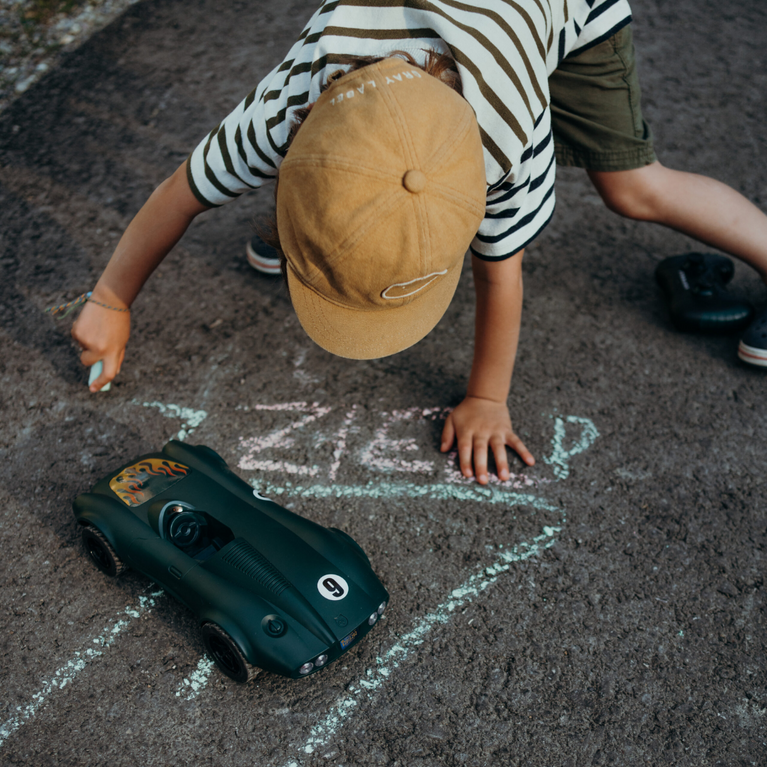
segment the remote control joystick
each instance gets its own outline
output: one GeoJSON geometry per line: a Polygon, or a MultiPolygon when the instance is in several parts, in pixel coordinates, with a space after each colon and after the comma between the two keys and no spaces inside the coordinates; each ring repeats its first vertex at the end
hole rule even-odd
{"type": "Polygon", "coordinates": [[[706,270],[706,268],[702,254],[695,253],[688,255],[682,268],[688,276],[698,276],[703,274],[706,270]]]}
{"type": "Polygon", "coordinates": [[[730,295],[725,286],[733,279],[734,267],[730,259],[716,254],[693,253],[668,258],[659,263],[654,273],[668,303],[672,320],[677,328],[682,330],[708,332],[729,332],[745,327],[752,317],[753,308],[747,301],[730,295]]]}

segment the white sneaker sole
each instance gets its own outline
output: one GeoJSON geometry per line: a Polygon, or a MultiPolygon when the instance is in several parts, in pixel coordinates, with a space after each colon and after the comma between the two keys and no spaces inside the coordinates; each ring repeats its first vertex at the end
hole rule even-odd
{"type": "Polygon", "coordinates": [[[741,341],[739,344],[738,353],[738,357],[743,361],[749,364],[758,366],[767,367],[767,350],[751,347],[745,344],[741,341]]]}
{"type": "Polygon", "coordinates": [[[254,251],[251,247],[250,242],[248,242],[246,248],[247,261],[251,267],[260,272],[269,275],[279,275],[281,272],[279,260],[262,256],[254,251]]]}

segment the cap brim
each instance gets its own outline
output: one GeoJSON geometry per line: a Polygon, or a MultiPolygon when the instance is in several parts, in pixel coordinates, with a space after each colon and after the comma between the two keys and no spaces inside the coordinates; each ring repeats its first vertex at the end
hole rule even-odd
{"type": "Polygon", "coordinates": [[[450,304],[461,276],[463,259],[458,259],[446,274],[421,295],[408,302],[389,308],[378,308],[368,311],[346,308],[326,300],[299,280],[288,263],[287,276],[291,300],[301,325],[312,340],[325,350],[342,357],[352,359],[375,359],[395,354],[413,345],[426,336],[437,324],[450,304]]]}

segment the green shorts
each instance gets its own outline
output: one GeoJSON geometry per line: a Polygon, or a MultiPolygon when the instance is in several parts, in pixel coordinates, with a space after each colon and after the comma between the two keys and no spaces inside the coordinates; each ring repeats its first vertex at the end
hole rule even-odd
{"type": "Polygon", "coordinates": [[[642,117],[640,102],[640,90],[637,73],[630,23],[608,39],[582,52],[566,57],[549,79],[556,160],[560,165],[580,167],[597,171],[616,171],[633,169],[650,164],[657,159],[653,147],[651,130],[642,117]]]}

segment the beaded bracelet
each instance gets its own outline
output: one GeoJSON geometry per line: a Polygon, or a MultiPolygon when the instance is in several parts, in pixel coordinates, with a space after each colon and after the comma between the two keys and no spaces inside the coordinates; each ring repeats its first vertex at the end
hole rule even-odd
{"type": "Polygon", "coordinates": [[[124,308],[111,306],[96,300],[92,298],[92,292],[87,292],[79,296],[75,299],[67,303],[47,308],[45,311],[57,316],[62,311],[61,317],[63,318],[69,315],[75,309],[86,302],[91,302],[108,309],[120,312],[130,312],[129,308],[124,308]]]}
{"type": "Polygon", "coordinates": [[[85,295],[87,295],[86,301],[93,303],[108,309],[120,312],[130,312],[129,308],[114,307],[103,303],[92,298],[90,293],[85,295]]]}

